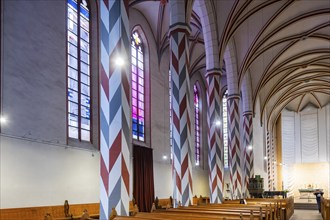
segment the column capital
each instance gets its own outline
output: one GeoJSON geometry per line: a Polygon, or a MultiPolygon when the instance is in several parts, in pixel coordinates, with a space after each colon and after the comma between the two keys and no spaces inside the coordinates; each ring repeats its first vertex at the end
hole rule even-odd
{"type": "Polygon", "coordinates": [[[251,111],[244,111],[243,114],[243,116],[249,115],[253,115],[253,112],[251,111]]]}
{"type": "Polygon", "coordinates": [[[238,94],[230,94],[227,96],[227,100],[238,99],[239,100],[240,99],[240,95],[238,94]]]}
{"type": "Polygon", "coordinates": [[[188,35],[190,35],[191,31],[191,29],[189,25],[189,24],[182,22],[176,22],[178,23],[173,23],[175,24],[170,25],[169,29],[168,34],[169,37],[175,33],[178,32],[183,32],[187,34],[188,35]]]}
{"type": "Polygon", "coordinates": [[[222,73],[221,68],[214,68],[206,70],[206,74],[205,75],[206,78],[210,76],[215,76],[213,75],[218,76],[222,76],[222,73]]]}

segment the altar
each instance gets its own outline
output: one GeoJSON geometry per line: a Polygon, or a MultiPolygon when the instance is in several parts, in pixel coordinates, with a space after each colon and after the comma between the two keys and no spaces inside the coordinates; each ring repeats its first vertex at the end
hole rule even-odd
{"type": "MultiPolygon", "coordinates": [[[[315,195],[313,194],[317,189],[311,188],[308,188],[304,189],[298,189],[300,194],[299,199],[307,199],[309,203],[310,202],[314,199],[315,199],[315,195]]],[[[319,189],[321,191],[323,191],[323,189],[319,189]]]]}

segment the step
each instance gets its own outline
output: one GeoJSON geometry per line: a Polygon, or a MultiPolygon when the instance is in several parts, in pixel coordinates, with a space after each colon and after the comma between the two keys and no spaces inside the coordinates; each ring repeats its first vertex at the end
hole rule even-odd
{"type": "Polygon", "coordinates": [[[317,204],[313,203],[294,203],[294,209],[298,209],[311,210],[317,210],[318,208],[317,204]]]}

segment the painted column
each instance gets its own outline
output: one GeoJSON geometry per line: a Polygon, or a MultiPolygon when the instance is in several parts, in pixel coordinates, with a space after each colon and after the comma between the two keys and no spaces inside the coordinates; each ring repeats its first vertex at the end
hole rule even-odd
{"type": "Polygon", "coordinates": [[[220,105],[221,107],[220,92],[220,73],[213,72],[207,74],[207,78],[208,86],[207,91],[208,113],[207,111],[208,133],[208,140],[209,150],[208,154],[209,174],[210,200],[211,203],[220,203],[223,201],[224,177],[223,148],[221,133],[221,126],[216,124],[216,122],[221,120],[220,105]]]}
{"type": "Polygon", "coordinates": [[[255,147],[253,144],[253,125],[252,98],[251,77],[249,71],[244,76],[242,83],[242,90],[243,112],[243,148],[244,156],[243,154],[244,167],[244,171],[243,176],[244,180],[243,187],[243,192],[245,196],[248,196],[248,189],[247,189],[249,182],[249,178],[254,177],[254,151],[255,147]]]}
{"type": "Polygon", "coordinates": [[[252,115],[252,111],[248,111],[243,113],[243,128],[244,136],[243,134],[244,142],[244,186],[243,191],[247,197],[248,192],[247,187],[249,182],[249,178],[253,177],[254,175],[254,165],[253,160],[254,162],[254,157],[253,148],[254,150],[253,142],[253,138],[252,115]]]}
{"type": "Polygon", "coordinates": [[[268,190],[271,190],[272,189],[271,176],[271,138],[270,133],[271,132],[267,131],[266,136],[266,141],[267,155],[266,153],[267,161],[267,167],[268,183],[268,190]]]}
{"type": "Polygon", "coordinates": [[[100,219],[108,219],[112,208],[115,208],[119,215],[128,215],[129,203],[129,166],[130,149],[129,145],[130,141],[130,61],[129,51],[130,49],[130,38],[128,16],[128,0],[102,0],[100,3],[100,27],[101,43],[100,48],[101,52],[100,91],[100,148],[101,156],[100,167],[101,171],[100,178],[100,219]],[[115,60],[120,56],[125,62],[124,66],[115,65],[115,60]]]}
{"type": "Polygon", "coordinates": [[[170,26],[169,34],[170,38],[170,49],[171,53],[170,61],[170,65],[172,81],[172,87],[173,135],[173,177],[174,185],[173,198],[175,202],[174,206],[177,206],[179,200],[184,207],[191,203],[192,195],[191,149],[192,145],[191,140],[191,122],[190,97],[189,93],[190,89],[190,82],[188,70],[189,61],[188,46],[188,37],[191,29],[185,24],[179,23],[174,25],[170,26]]]}
{"type": "Polygon", "coordinates": [[[242,182],[241,163],[241,159],[240,161],[241,155],[240,143],[239,126],[240,122],[239,117],[239,106],[238,108],[239,100],[239,95],[229,95],[227,100],[228,106],[228,116],[229,146],[229,162],[230,178],[232,190],[232,195],[233,199],[242,198],[242,182]]]}
{"type": "Polygon", "coordinates": [[[277,171],[277,162],[275,158],[275,148],[274,135],[272,135],[271,140],[271,155],[272,161],[271,165],[272,177],[272,190],[276,190],[275,183],[276,183],[275,174],[277,171]]]}

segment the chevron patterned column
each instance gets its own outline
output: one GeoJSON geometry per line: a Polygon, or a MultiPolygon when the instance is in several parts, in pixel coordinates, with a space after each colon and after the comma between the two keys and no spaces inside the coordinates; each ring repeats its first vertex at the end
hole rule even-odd
{"type": "Polygon", "coordinates": [[[276,178],[275,180],[275,175],[277,168],[277,162],[275,158],[275,150],[274,137],[272,134],[271,141],[271,150],[272,164],[271,162],[272,168],[271,167],[272,173],[272,190],[275,190],[275,184],[276,178]]]}
{"type": "Polygon", "coordinates": [[[267,131],[266,137],[266,141],[267,155],[266,153],[267,159],[267,167],[268,183],[268,188],[269,190],[273,189],[270,187],[272,186],[271,181],[271,156],[270,152],[271,146],[270,140],[271,136],[270,138],[270,133],[271,132],[267,131]]]}
{"type": "Polygon", "coordinates": [[[249,182],[249,178],[253,176],[254,176],[253,163],[254,158],[253,147],[252,140],[253,142],[252,122],[252,113],[253,112],[249,111],[243,113],[243,130],[244,134],[243,139],[244,137],[244,163],[245,161],[244,168],[244,187],[243,192],[244,192],[246,196],[248,192],[247,187],[249,182]],[[250,145],[253,148],[249,148],[250,145]]]}
{"type": "Polygon", "coordinates": [[[229,161],[230,177],[232,188],[233,199],[240,198],[242,197],[242,178],[240,157],[241,153],[240,146],[239,123],[239,110],[238,106],[239,100],[239,95],[229,95],[227,100],[228,104],[228,116],[229,139],[229,161]]]}
{"type": "Polygon", "coordinates": [[[208,83],[207,93],[208,109],[208,115],[207,119],[208,125],[208,143],[209,147],[208,156],[209,170],[210,168],[209,176],[210,198],[210,203],[221,203],[223,199],[223,181],[224,175],[223,152],[223,147],[220,129],[220,126],[216,126],[216,121],[221,119],[220,107],[221,103],[220,98],[220,73],[208,73],[207,81],[208,83]]]}
{"type": "Polygon", "coordinates": [[[116,0],[102,0],[100,3],[100,15],[101,19],[100,24],[101,40],[100,51],[101,49],[100,94],[100,143],[101,161],[100,167],[101,171],[100,190],[100,219],[108,219],[112,208],[115,208],[119,215],[128,215],[129,203],[129,164],[130,148],[128,144],[130,143],[130,83],[129,60],[130,38],[128,18],[128,1],[116,0]],[[126,61],[126,65],[120,67],[114,64],[114,60],[119,56],[126,61]]]}
{"type": "Polygon", "coordinates": [[[174,185],[173,198],[177,207],[179,200],[184,207],[191,203],[192,196],[191,147],[192,146],[191,139],[191,126],[190,99],[189,95],[190,87],[190,82],[188,70],[189,63],[188,46],[188,37],[191,29],[185,24],[181,24],[172,25],[169,32],[170,38],[170,50],[171,52],[170,65],[172,81],[172,87],[173,135],[173,177],[174,185]]]}

